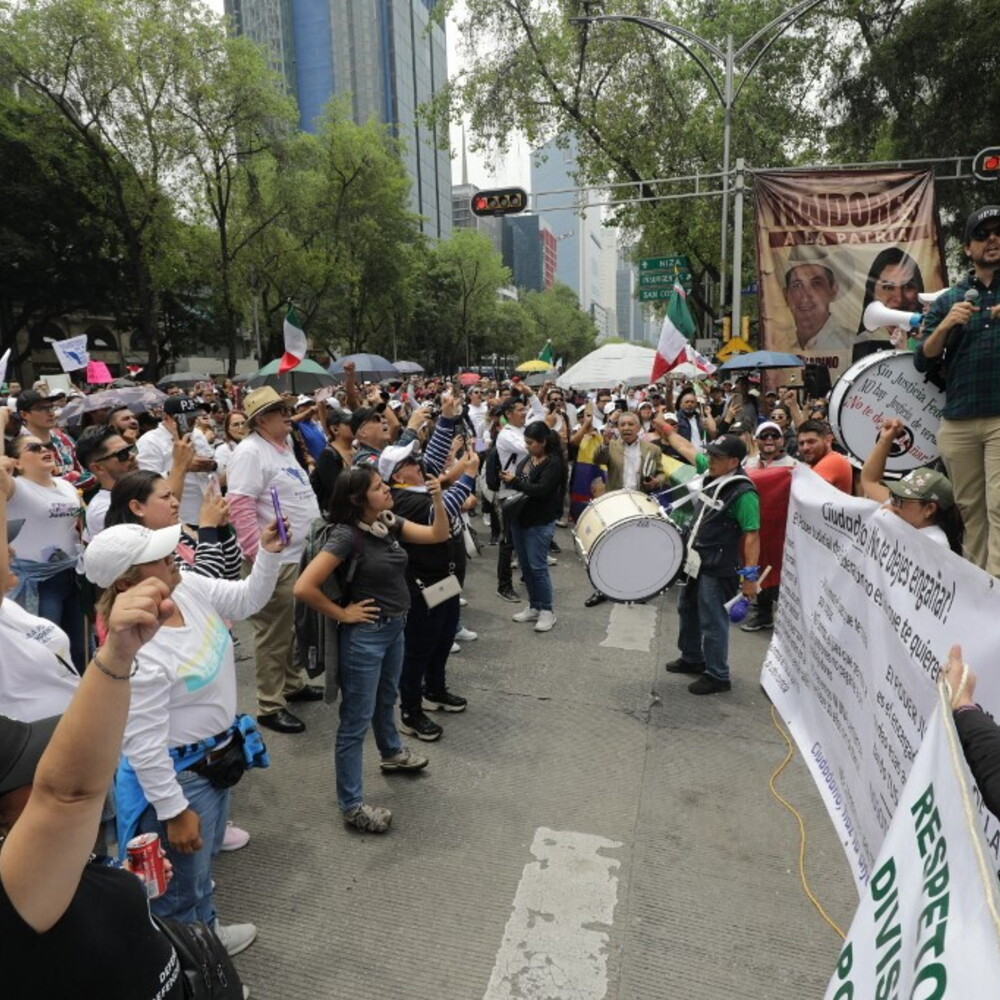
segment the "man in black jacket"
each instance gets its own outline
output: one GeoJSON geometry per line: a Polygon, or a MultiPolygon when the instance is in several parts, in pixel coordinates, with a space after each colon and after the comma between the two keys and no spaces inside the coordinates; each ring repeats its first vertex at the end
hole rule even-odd
{"type": "Polygon", "coordinates": [[[731,690],[728,656],[730,621],[724,604],[739,592],[752,599],[758,592],[760,508],[756,488],[740,467],[747,451],[742,439],[734,435],[723,435],[707,445],[707,455],[698,451],[675,431],[668,436],[668,443],[705,475],[698,498],[694,501],[694,518],[688,544],[688,559],[684,568],[689,580],[682,586],[678,606],[680,625],[678,640],[680,657],[666,665],[667,672],[700,675],[687,689],[693,694],[704,695],[731,690]]]}
{"type": "MultiPolygon", "coordinates": [[[[460,585],[465,581],[466,559],[461,517],[462,509],[474,489],[479,465],[478,455],[470,448],[452,471],[456,481],[442,493],[452,528],[448,542],[431,545],[405,545],[409,558],[405,577],[412,599],[405,629],[405,654],[400,680],[400,731],[424,741],[439,740],[444,730],[426,715],[426,711],[462,712],[468,707],[466,699],[451,693],[446,686],[446,664],[459,623],[460,606],[458,592],[430,608],[423,589],[454,576],[460,585]]],[[[425,474],[438,475],[442,472],[431,457],[447,449],[455,430],[451,418],[439,421],[434,440],[428,447],[423,464],[415,451],[416,442],[384,448],[378,460],[379,473],[392,489],[394,513],[416,523],[429,525],[433,520],[433,503],[425,485],[425,474]]]]}

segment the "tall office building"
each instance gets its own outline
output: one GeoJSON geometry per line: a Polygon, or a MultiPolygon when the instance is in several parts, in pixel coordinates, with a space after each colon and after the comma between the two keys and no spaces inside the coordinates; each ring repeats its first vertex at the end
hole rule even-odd
{"type": "Polygon", "coordinates": [[[447,238],[452,228],[451,164],[448,149],[437,149],[438,131],[418,119],[418,108],[433,97],[447,80],[445,26],[431,21],[435,0],[225,0],[225,8],[236,30],[264,47],[270,65],[281,75],[299,107],[300,129],[314,132],[326,102],[335,95],[347,96],[353,119],[360,124],[374,117],[388,125],[404,145],[403,160],[412,184],[411,210],[424,217],[423,231],[433,238],[447,238]]]}
{"type": "Polygon", "coordinates": [[[542,291],[552,287],[557,275],[557,247],[555,235],[549,225],[537,215],[503,216],[503,264],[511,270],[513,285],[521,290],[542,291]]]}
{"type": "Polygon", "coordinates": [[[531,185],[536,208],[552,229],[559,246],[556,279],[572,288],[580,299],[580,308],[594,316],[601,336],[613,335],[616,331],[615,273],[616,231],[602,226],[602,210],[598,207],[583,210],[575,207],[578,197],[573,172],[575,168],[576,145],[573,139],[564,150],[553,140],[531,152],[531,185]],[[563,192],[558,194],[545,194],[554,191],[563,192]]]}

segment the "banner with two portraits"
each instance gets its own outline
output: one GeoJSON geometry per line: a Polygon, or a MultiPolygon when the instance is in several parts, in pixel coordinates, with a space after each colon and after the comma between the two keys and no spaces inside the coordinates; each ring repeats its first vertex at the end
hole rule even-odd
{"type": "Polygon", "coordinates": [[[825,365],[834,381],[850,366],[855,345],[867,341],[890,342],[895,332],[885,329],[866,331],[862,318],[866,307],[876,299],[890,308],[919,314],[923,308],[917,293],[941,289],[947,282],[932,171],[876,170],[842,170],[834,171],[766,171],[753,174],[761,340],[762,349],[795,353],[806,361],[825,365]]]}

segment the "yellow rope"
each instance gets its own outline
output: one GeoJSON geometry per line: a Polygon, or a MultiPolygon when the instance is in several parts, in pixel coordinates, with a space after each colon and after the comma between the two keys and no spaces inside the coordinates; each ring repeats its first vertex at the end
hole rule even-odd
{"type": "Polygon", "coordinates": [[[804,892],[824,920],[839,936],[843,941],[847,936],[828,915],[810,888],[806,879],[805,866],[806,832],[804,822],[801,816],[796,810],[776,789],[775,782],[792,759],[795,752],[793,743],[780,724],[773,703],[771,709],[772,722],[786,744],[788,753],[771,776],[769,783],[771,793],[797,820],[800,832],[799,875],[804,892]]]}

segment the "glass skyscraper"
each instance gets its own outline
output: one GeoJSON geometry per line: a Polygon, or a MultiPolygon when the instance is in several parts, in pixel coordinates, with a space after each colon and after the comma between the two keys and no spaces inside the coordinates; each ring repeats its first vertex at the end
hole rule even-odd
{"type": "Polygon", "coordinates": [[[403,160],[412,184],[411,209],[425,218],[423,229],[433,239],[450,236],[452,221],[451,165],[448,149],[437,149],[438,131],[418,119],[418,107],[431,99],[447,80],[445,25],[431,22],[434,0],[224,0],[235,29],[265,47],[270,65],[280,73],[299,107],[301,129],[314,132],[325,103],[334,95],[348,95],[354,120],[360,124],[374,117],[388,125],[404,145],[403,160]]]}

